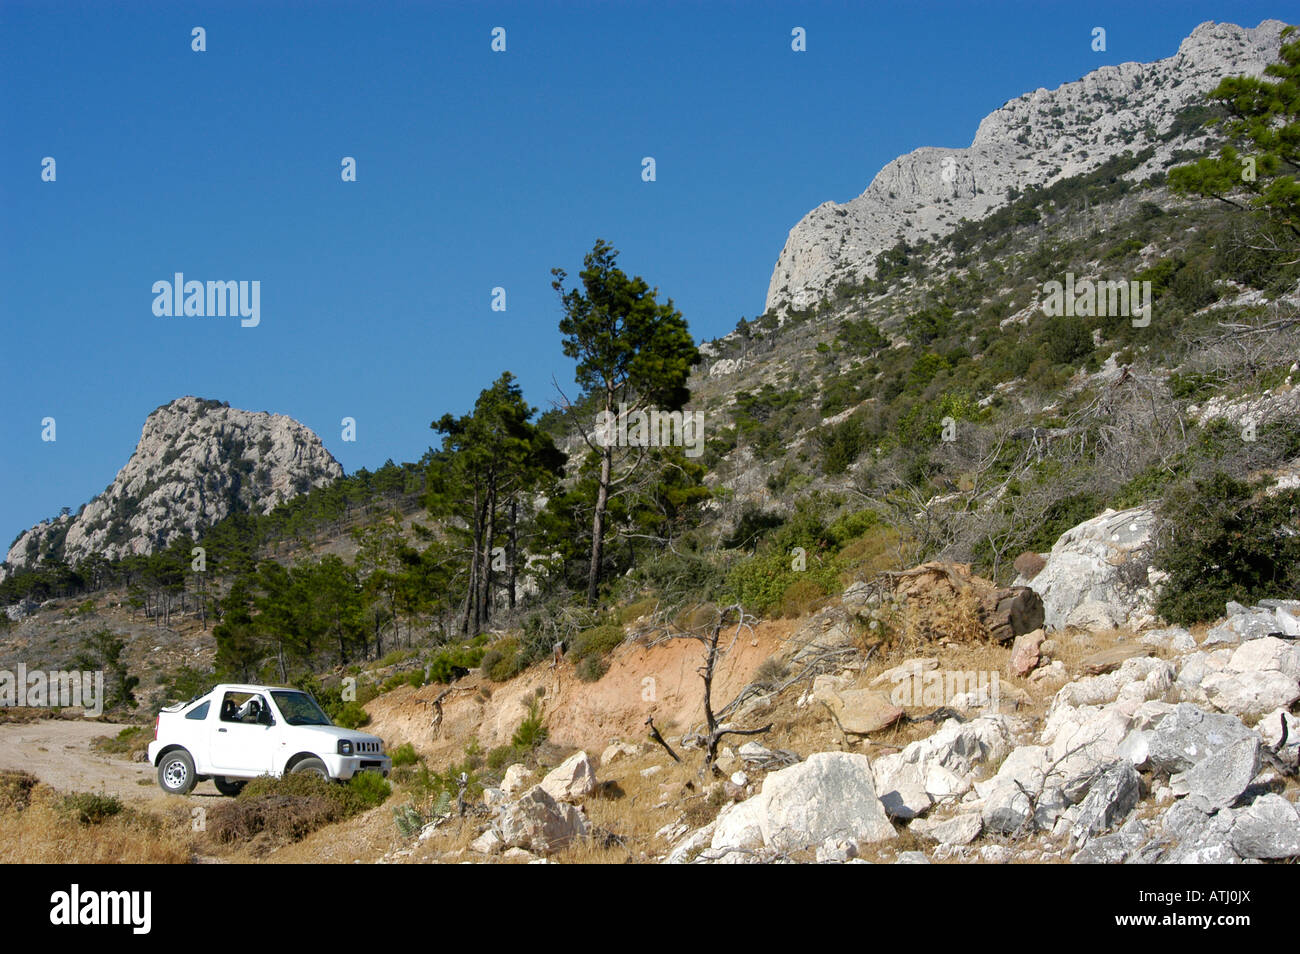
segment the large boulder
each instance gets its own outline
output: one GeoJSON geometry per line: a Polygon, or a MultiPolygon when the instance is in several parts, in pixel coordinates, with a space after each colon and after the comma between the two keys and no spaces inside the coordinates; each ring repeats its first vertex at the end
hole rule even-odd
{"type": "Polygon", "coordinates": [[[716,821],[709,854],[717,858],[730,852],[747,852],[763,848],[787,851],[814,848],[832,838],[849,839],[860,843],[887,840],[897,835],[875,790],[870,760],[864,755],[849,753],[828,752],[811,755],[804,761],[766,776],[761,793],[722,812],[716,821]]]}
{"type": "Polygon", "coordinates": [[[579,750],[545,776],[539,786],[558,802],[579,802],[594,791],[598,784],[593,766],[585,751],[579,750]]]}
{"type": "Polygon", "coordinates": [[[496,819],[496,828],[505,847],[523,848],[536,852],[547,854],[563,849],[577,839],[587,837],[590,832],[589,823],[581,810],[571,805],[558,802],[539,785],[529,789],[517,801],[502,808],[496,819]]]}
{"type": "Polygon", "coordinates": [[[1121,511],[1110,510],[1067,531],[1055,543],[1043,567],[1032,579],[1033,588],[1042,598],[1045,626],[1049,629],[1061,629],[1069,625],[1085,627],[1139,625],[1150,618],[1154,595],[1145,583],[1147,579],[1144,551],[1149,547],[1156,521],[1154,510],[1148,506],[1121,511]],[[1141,572],[1136,574],[1143,585],[1136,594],[1128,592],[1125,585],[1126,571],[1133,562],[1141,562],[1141,572]]]}
{"type": "Polygon", "coordinates": [[[1258,718],[1279,708],[1287,707],[1300,697],[1300,683],[1294,678],[1276,671],[1224,672],[1208,674],[1200,685],[1210,703],[1219,710],[1244,718],[1258,718]]]}

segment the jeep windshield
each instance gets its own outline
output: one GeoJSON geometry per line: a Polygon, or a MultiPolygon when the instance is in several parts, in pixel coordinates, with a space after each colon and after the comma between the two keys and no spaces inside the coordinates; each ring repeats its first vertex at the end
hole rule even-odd
{"type": "Polygon", "coordinates": [[[334,724],[311,696],[304,692],[292,691],[272,691],[271,695],[288,724],[295,726],[311,725],[330,726],[334,724]]]}

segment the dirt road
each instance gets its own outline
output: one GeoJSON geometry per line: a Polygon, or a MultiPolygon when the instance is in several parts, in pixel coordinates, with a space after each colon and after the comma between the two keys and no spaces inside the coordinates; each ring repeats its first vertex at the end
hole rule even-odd
{"type": "MultiPolygon", "coordinates": [[[[129,762],[124,758],[107,755],[91,749],[91,742],[99,736],[115,736],[122,726],[101,722],[74,720],[43,719],[32,722],[0,724],[0,769],[25,770],[35,775],[43,782],[63,792],[83,791],[108,793],[135,804],[176,805],[176,797],[167,795],[158,788],[153,768],[145,762],[129,762]]],[[[220,798],[212,783],[200,784],[191,798],[220,798]]]]}

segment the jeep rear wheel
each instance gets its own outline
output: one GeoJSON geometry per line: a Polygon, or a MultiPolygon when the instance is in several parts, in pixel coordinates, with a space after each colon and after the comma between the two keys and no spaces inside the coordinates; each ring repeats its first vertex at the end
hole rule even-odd
{"type": "Polygon", "coordinates": [[[178,749],[165,754],[158,765],[158,780],[161,788],[172,794],[186,795],[195,787],[197,780],[193,761],[188,752],[183,749],[178,749]]]}
{"type": "Polygon", "coordinates": [[[295,764],[291,770],[291,774],[301,774],[308,773],[315,774],[324,780],[329,781],[330,777],[327,767],[323,761],[317,758],[311,757],[303,760],[295,764]]]}
{"type": "Polygon", "coordinates": [[[241,792],[246,784],[246,780],[230,779],[216,775],[213,780],[216,787],[221,794],[230,797],[235,797],[241,792]]]}

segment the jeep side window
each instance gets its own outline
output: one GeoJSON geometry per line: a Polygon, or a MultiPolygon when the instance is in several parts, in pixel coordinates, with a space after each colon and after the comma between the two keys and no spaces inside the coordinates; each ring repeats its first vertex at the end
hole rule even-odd
{"type": "Polygon", "coordinates": [[[204,701],[202,704],[196,707],[186,714],[185,718],[191,720],[202,720],[206,719],[209,711],[210,705],[210,701],[204,701]]]}
{"type": "Polygon", "coordinates": [[[220,714],[220,720],[224,722],[237,722],[241,721],[239,715],[234,693],[227,693],[222,704],[220,714]]]}

